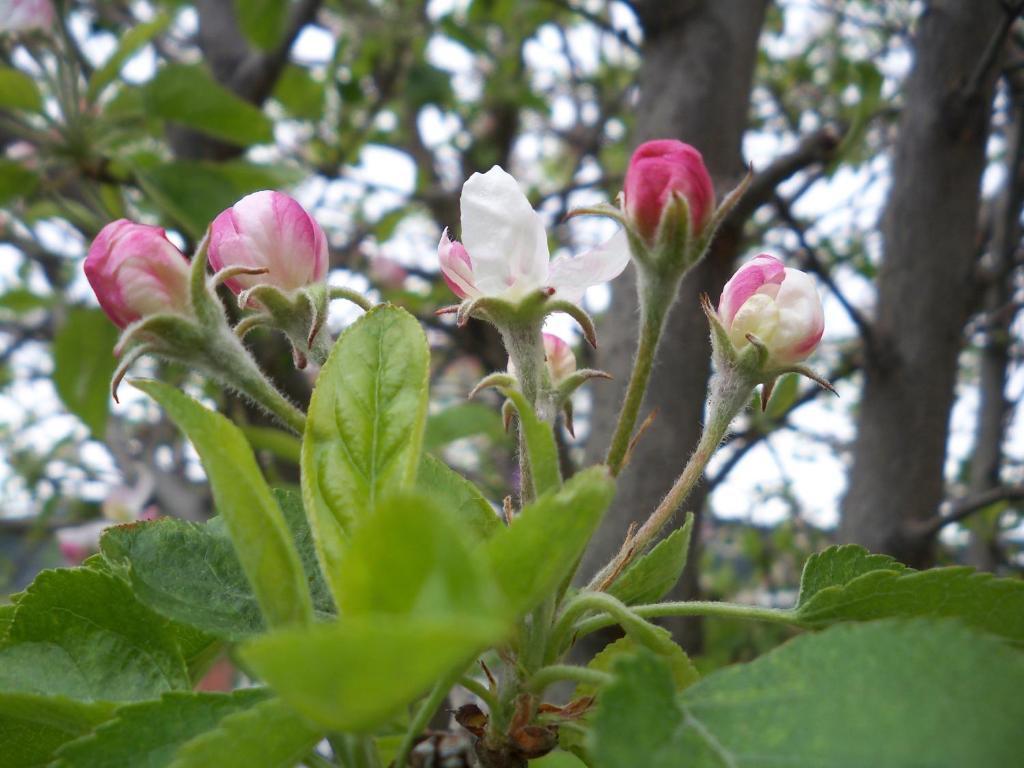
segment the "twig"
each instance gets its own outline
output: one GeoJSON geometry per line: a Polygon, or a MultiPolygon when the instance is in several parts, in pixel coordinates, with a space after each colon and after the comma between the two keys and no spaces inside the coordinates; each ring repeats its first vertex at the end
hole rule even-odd
{"type": "Polygon", "coordinates": [[[948,505],[949,509],[945,514],[941,514],[928,520],[920,521],[913,525],[913,533],[920,536],[928,536],[936,534],[945,526],[962,521],[972,514],[1000,501],[1019,501],[1024,500],[1024,484],[1000,486],[952,501],[947,501],[944,506],[948,505]]]}

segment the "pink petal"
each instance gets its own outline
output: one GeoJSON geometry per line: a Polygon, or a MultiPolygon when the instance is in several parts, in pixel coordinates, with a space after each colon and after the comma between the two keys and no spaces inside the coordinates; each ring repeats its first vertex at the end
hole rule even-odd
{"type": "Polygon", "coordinates": [[[473,265],[470,257],[464,246],[457,241],[450,240],[448,236],[448,228],[444,229],[438,247],[438,257],[443,278],[451,290],[460,298],[476,297],[480,293],[476,287],[474,281],[473,265]]]}
{"type": "Polygon", "coordinates": [[[741,267],[725,285],[719,302],[718,313],[725,325],[730,326],[736,314],[749,297],[766,284],[782,284],[785,274],[785,268],[782,262],[769,254],[760,254],[741,267]]]}

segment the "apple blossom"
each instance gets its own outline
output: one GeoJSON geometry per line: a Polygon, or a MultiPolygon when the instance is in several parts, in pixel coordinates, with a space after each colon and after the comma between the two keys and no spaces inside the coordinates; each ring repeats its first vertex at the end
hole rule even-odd
{"type": "Polygon", "coordinates": [[[813,279],[802,271],[785,267],[780,260],[768,254],[760,254],[740,268],[724,287],[718,308],[718,316],[732,343],[738,350],[748,344],[747,334],[752,335],[767,348],[771,362],[777,365],[790,365],[804,360],[816,347],[822,336],[824,325],[822,307],[813,279]]]}
{"type": "Polygon", "coordinates": [[[167,239],[164,229],[121,219],[106,225],[91,244],[84,266],[85,274],[103,309],[115,324],[123,328],[143,317],[160,313],[185,313],[189,306],[189,263],[184,255],[167,239]]]}
{"type": "Polygon", "coordinates": [[[556,297],[578,302],[586,288],[612,280],[624,270],[629,260],[628,243],[624,231],[620,231],[600,246],[575,257],[563,256],[551,260],[543,220],[533,209],[515,179],[497,165],[484,174],[475,173],[464,184],[461,197],[462,242],[452,241],[445,230],[437,247],[442,275],[451,289],[462,299],[494,297],[516,302],[537,289],[554,289],[556,297]]]}
{"type": "Polygon", "coordinates": [[[328,248],[326,236],[320,226],[292,197],[276,191],[259,191],[246,196],[217,216],[211,225],[208,242],[208,259],[214,270],[236,267],[262,268],[268,271],[264,274],[250,275],[241,274],[224,281],[235,294],[258,285],[271,285],[284,291],[293,291],[324,280],[328,267],[328,248]]]}
{"type": "Polygon", "coordinates": [[[673,193],[680,195],[686,200],[690,216],[690,228],[694,236],[705,228],[713,215],[715,207],[715,194],[713,184],[699,151],[687,144],[676,140],[663,139],[645,142],[636,149],[631,157],[624,184],[624,206],[626,214],[636,232],[650,245],[656,240],[663,216],[673,193]]]}
{"type": "Polygon", "coordinates": [[[49,29],[54,21],[54,9],[50,0],[0,0],[0,32],[23,32],[38,29],[49,29]]]}

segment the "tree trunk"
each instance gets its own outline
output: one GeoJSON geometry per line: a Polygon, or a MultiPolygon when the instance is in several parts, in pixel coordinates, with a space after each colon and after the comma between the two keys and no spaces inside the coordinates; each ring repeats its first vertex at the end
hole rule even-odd
{"type": "MultiPolygon", "coordinates": [[[[701,150],[720,196],[733,187],[744,173],[740,144],[746,127],[757,43],[768,0],[713,0],[665,3],[655,0],[635,4],[644,31],[643,62],[640,77],[641,96],[636,112],[635,143],[654,138],[679,138],[701,150]]],[[[683,467],[700,436],[710,364],[709,331],[697,299],[703,291],[717,297],[738,253],[739,233],[734,226],[721,231],[707,260],[686,277],[666,328],[641,417],[657,408],[657,419],[639,443],[630,464],[620,476],[616,502],[589,552],[582,572],[588,577],[616,552],[631,521],[643,521],[657,505],[683,467]]],[[[614,375],[614,381],[594,387],[593,429],[588,445],[589,461],[600,461],[604,458],[631,369],[636,343],[638,309],[631,271],[615,282],[611,308],[602,325],[597,364],[614,375]]],[[[695,595],[699,536],[699,515],[688,570],[682,581],[683,595],[695,595]]],[[[690,649],[699,644],[699,632],[689,632],[682,639],[690,649]]],[[[699,494],[686,507],[698,512],[704,497],[699,494]]]]}
{"type": "Polygon", "coordinates": [[[934,537],[913,534],[914,523],[933,517],[944,495],[944,462],[962,332],[968,309],[969,284],[977,252],[977,217],[997,57],[993,55],[1005,26],[1006,15],[998,0],[933,0],[921,14],[915,44],[915,62],[905,88],[905,102],[892,165],[892,184],[881,227],[884,244],[884,258],[878,281],[875,345],[867,353],[864,365],[865,378],[848,492],[844,500],[840,538],[892,555],[913,566],[927,566],[933,559],[934,537]]]}

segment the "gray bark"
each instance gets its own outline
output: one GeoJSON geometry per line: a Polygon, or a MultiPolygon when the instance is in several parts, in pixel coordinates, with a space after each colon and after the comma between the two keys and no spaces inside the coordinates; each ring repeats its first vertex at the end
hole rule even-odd
{"type": "MultiPolygon", "coordinates": [[[[679,138],[701,150],[720,196],[732,188],[744,173],[740,144],[746,126],[757,44],[768,0],[714,0],[666,3],[655,1],[634,4],[645,34],[634,144],[654,138],[679,138]]],[[[589,551],[581,572],[589,578],[618,548],[631,521],[645,520],[672,484],[699,439],[710,367],[707,323],[697,301],[703,291],[717,297],[738,253],[739,230],[733,225],[722,229],[707,260],[687,276],[669,319],[641,416],[657,408],[657,419],[640,442],[629,466],[620,475],[617,499],[589,551]]],[[[632,270],[613,284],[613,302],[599,333],[598,366],[612,373],[614,380],[594,387],[593,431],[588,442],[589,461],[603,461],[629,376],[636,344],[637,309],[632,270]]],[[[695,571],[690,567],[682,582],[683,595],[696,594],[695,571]]],[[[690,563],[696,565],[699,530],[699,515],[690,563]]],[[[700,492],[686,507],[699,512],[703,499],[700,492]]],[[[682,640],[692,649],[700,635],[690,632],[682,640]]]]}
{"type": "Polygon", "coordinates": [[[884,258],[879,277],[874,350],[865,358],[865,380],[848,489],[843,506],[840,538],[892,555],[916,567],[931,563],[934,538],[914,533],[916,523],[933,516],[944,495],[943,469],[961,337],[968,310],[969,284],[976,256],[979,197],[995,72],[993,46],[1004,32],[1005,12],[998,0],[934,0],[922,11],[915,42],[915,62],[905,88],[905,102],[892,164],[892,184],[881,228],[884,242],[884,258]]]}

